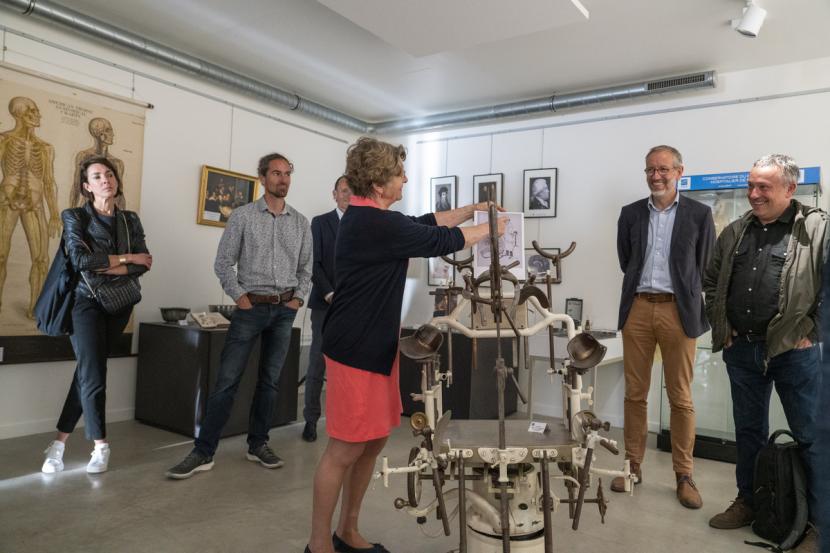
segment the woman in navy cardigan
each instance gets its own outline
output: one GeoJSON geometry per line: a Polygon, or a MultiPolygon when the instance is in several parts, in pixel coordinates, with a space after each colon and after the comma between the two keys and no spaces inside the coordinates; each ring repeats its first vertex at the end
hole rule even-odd
{"type": "MultiPolygon", "coordinates": [[[[470,246],[488,236],[488,224],[459,228],[459,224],[471,219],[475,210],[487,210],[487,203],[411,218],[388,208],[402,197],[403,186],[407,181],[404,169],[405,149],[364,136],[348,149],[346,171],[354,196],[340,223],[335,251],[336,289],[324,323],[323,344],[327,375],[326,428],[329,440],[315,475],[311,539],[305,553],[355,552],[388,553],[382,545],[369,543],[358,531],[358,518],[363,498],[375,466],[375,461],[393,428],[400,424],[401,405],[398,378],[398,348],[403,294],[409,258],[447,255],[470,246]],[[342,498],[339,523],[331,536],[331,519],[342,489],[342,498]]],[[[501,235],[506,219],[500,218],[498,228],[501,235]]]]}

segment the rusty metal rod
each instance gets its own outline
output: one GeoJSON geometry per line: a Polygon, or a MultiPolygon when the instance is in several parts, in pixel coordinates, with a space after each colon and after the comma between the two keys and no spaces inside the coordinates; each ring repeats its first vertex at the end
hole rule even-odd
{"type": "Polygon", "coordinates": [[[466,486],[465,463],[463,455],[459,454],[457,464],[458,475],[459,497],[458,509],[459,509],[459,553],[466,553],[467,547],[467,534],[466,511],[466,486]]]}
{"type": "Polygon", "coordinates": [[[544,450],[541,462],[541,466],[543,490],[542,503],[543,508],[544,548],[545,553],[553,553],[552,536],[553,531],[551,519],[552,503],[550,492],[549,470],[548,461],[548,453],[544,450]]]}
{"type": "Polygon", "coordinates": [[[580,473],[580,485],[575,510],[575,515],[573,520],[572,529],[577,531],[579,524],[581,515],[582,507],[585,501],[585,495],[587,486],[590,476],[590,469],[593,453],[593,448],[587,448],[586,457],[583,469],[580,473]]]}
{"type": "Polygon", "coordinates": [[[437,500],[437,514],[442,523],[443,529],[445,536],[450,536],[451,534],[449,523],[449,518],[447,512],[442,490],[443,486],[443,475],[440,468],[435,468],[434,473],[433,484],[435,489],[437,500]]]}

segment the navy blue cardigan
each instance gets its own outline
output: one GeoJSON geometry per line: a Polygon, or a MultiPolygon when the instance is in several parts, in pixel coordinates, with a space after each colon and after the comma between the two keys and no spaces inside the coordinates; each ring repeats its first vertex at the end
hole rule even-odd
{"type": "Polygon", "coordinates": [[[450,254],[463,248],[465,242],[461,229],[437,226],[434,214],[427,214],[416,218],[406,216],[398,212],[362,205],[351,204],[341,220],[335,250],[336,285],[333,302],[328,311],[324,322],[322,351],[329,358],[349,366],[384,375],[390,374],[398,349],[402,304],[408,261],[412,257],[432,257],[450,254]]]}

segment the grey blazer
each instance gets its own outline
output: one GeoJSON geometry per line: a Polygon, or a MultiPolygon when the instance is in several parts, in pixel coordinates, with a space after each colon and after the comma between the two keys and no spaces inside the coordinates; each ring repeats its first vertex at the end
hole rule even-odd
{"type": "MultiPolygon", "coordinates": [[[[702,278],[712,253],[715,241],[715,229],[711,209],[705,204],[680,195],[672,235],[669,268],[680,319],[685,334],[692,339],[698,337],[710,328],[705,314],[702,290],[702,278]]],[[[620,265],[624,275],[619,311],[618,328],[622,329],[627,319],[642,272],[648,240],[649,217],[648,198],[623,206],[618,222],[617,246],[620,265]]]]}

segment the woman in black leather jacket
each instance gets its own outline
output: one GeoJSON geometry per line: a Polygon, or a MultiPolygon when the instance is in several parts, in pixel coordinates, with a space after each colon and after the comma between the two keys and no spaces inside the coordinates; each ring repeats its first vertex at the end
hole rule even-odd
{"type": "Polygon", "coordinates": [[[62,216],[66,249],[72,265],[79,275],[72,314],[73,331],[70,337],[77,361],[76,371],[58,422],[56,438],[47,449],[42,471],[46,473],[58,472],[64,469],[63,456],[66,441],[83,413],[86,439],[94,440],[95,446],[86,472],[97,473],[107,471],[110,452],[105,429],[105,414],[107,355],[122,333],[132,313],[132,306],[112,315],[102,309],[93,292],[105,280],[122,274],[137,278],[152,267],[152,258],[147,249],[142,226],[136,212],[118,210],[115,205],[116,198],[122,193],[120,180],[113,164],[106,157],[91,157],[80,165],[78,184],[82,195],[89,201],[82,207],[64,210],[62,216]]]}

